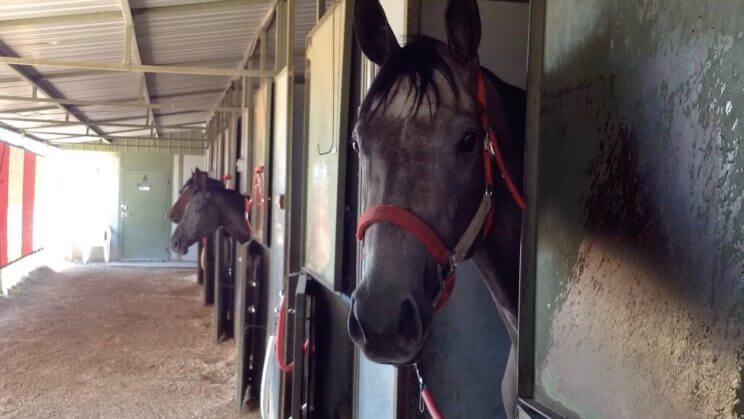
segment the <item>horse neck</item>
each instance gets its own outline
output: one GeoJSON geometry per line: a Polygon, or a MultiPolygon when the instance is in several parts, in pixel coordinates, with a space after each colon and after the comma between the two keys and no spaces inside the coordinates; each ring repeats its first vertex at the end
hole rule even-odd
{"type": "MultiPolygon", "coordinates": [[[[512,340],[516,342],[517,330],[519,263],[521,228],[521,211],[514,201],[503,182],[498,167],[494,166],[493,178],[498,182],[494,186],[494,198],[495,204],[493,224],[488,235],[472,257],[492,296],[512,340]]],[[[489,118],[498,138],[500,150],[513,181],[520,190],[523,181],[524,131],[524,92],[505,83],[485,69],[489,118]]]]}
{"type": "Polygon", "coordinates": [[[207,185],[208,189],[224,189],[225,187],[224,183],[221,181],[216,179],[210,178],[208,178],[207,185]]]}
{"type": "Polygon", "coordinates": [[[214,194],[217,207],[219,210],[222,221],[222,225],[230,234],[234,238],[243,243],[250,239],[250,231],[245,220],[245,197],[234,191],[230,190],[224,190],[214,194]]]}

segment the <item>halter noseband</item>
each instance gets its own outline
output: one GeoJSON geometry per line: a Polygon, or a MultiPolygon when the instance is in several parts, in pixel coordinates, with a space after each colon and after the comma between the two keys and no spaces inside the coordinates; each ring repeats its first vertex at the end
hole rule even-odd
{"type": "Polygon", "coordinates": [[[453,291],[456,280],[455,272],[458,264],[467,259],[471,248],[480,234],[485,238],[492,224],[493,214],[493,188],[492,159],[496,161],[503,179],[516,204],[524,211],[525,203],[513,182],[503,160],[498,144],[498,140],[488,118],[485,84],[483,73],[479,72],[477,82],[477,97],[482,109],[481,122],[486,134],[483,143],[483,154],[486,187],[480,204],[473,218],[453,250],[449,250],[434,229],[414,213],[396,205],[378,205],[367,208],[360,216],[356,235],[358,241],[362,241],[368,228],[373,224],[385,222],[395,225],[404,230],[424,245],[437,263],[438,269],[439,291],[433,301],[433,308],[435,312],[445,304],[453,291]]]}

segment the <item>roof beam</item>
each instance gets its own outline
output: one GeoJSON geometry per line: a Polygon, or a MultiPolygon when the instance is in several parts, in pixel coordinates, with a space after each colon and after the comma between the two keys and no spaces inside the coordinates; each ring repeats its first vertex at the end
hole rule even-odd
{"type": "MultiPolygon", "coordinates": [[[[144,119],[140,116],[123,116],[125,117],[110,118],[98,120],[95,122],[103,124],[110,122],[119,122],[126,121],[139,120],[144,119]]],[[[163,113],[159,113],[159,118],[191,114],[203,113],[205,111],[195,110],[180,110],[175,112],[163,113]]],[[[2,113],[0,110],[0,114],[2,113]]]]}
{"type": "Polygon", "coordinates": [[[119,144],[111,145],[92,143],[56,143],[60,148],[70,150],[93,151],[132,151],[137,152],[146,151],[155,153],[156,152],[175,154],[186,154],[199,155],[204,154],[206,148],[202,147],[192,147],[180,145],[151,145],[139,143],[129,144],[119,144]]]}
{"type": "Polygon", "coordinates": [[[205,89],[207,90],[189,91],[181,91],[183,92],[165,94],[152,96],[152,99],[167,99],[183,97],[192,96],[212,95],[223,92],[221,89],[205,89]]]}
{"type": "Polygon", "coordinates": [[[154,65],[108,63],[81,61],[71,61],[51,59],[20,57],[6,54],[0,57],[0,63],[24,66],[52,67],[117,72],[151,73],[156,74],[175,74],[209,76],[243,77],[252,78],[272,78],[276,75],[274,71],[262,71],[228,68],[217,68],[190,66],[154,65]]]}
{"type": "MultiPolygon", "coordinates": [[[[178,110],[209,111],[215,108],[205,105],[201,103],[193,104],[189,102],[148,104],[134,101],[103,101],[75,99],[48,98],[5,95],[0,95],[0,101],[11,101],[41,103],[53,103],[61,105],[86,106],[105,106],[131,108],[144,108],[155,109],[178,110]]],[[[238,113],[241,111],[241,107],[217,107],[216,109],[221,112],[227,112],[238,113]]]]}
{"type": "MultiPolygon", "coordinates": [[[[260,34],[264,32],[270,25],[274,17],[279,0],[274,0],[268,12],[259,26],[258,30],[251,41],[249,43],[237,68],[239,70],[244,70],[255,51],[257,46],[260,34]]],[[[229,91],[233,84],[233,80],[230,80],[227,84],[222,93],[215,104],[215,108],[211,110],[206,121],[207,125],[209,125],[214,117],[215,113],[219,110],[217,108],[229,91]]],[[[261,68],[257,71],[263,72],[263,68],[261,68]]]]}
{"type": "MultiPolygon", "coordinates": [[[[122,14],[125,26],[125,31],[128,41],[125,50],[125,63],[129,63],[130,56],[134,63],[141,66],[142,62],[135,24],[129,2],[129,0],[120,0],[121,4],[122,14]]],[[[151,104],[151,96],[149,91],[146,73],[140,73],[141,93],[141,99],[146,104],[151,104]]],[[[157,127],[157,121],[152,108],[147,108],[147,119],[154,125],[153,134],[159,138],[159,131],[157,127]]]]}
{"type": "MultiPolygon", "coordinates": [[[[109,123],[97,121],[98,122],[93,123],[74,121],[63,121],[50,119],[32,118],[4,117],[0,115],[0,121],[25,122],[32,123],[49,124],[41,127],[33,127],[33,129],[57,127],[62,126],[87,126],[110,127],[133,128],[138,128],[144,130],[155,128],[155,125],[130,124],[120,123],[109,123]]],[[[184,126],[189,124],[179,124],[177,125],[159,125],[159,127],[163,129],[174,128],[184,128],[184,126]]],[[[204,127],[194,127],[193,129],[207,130],[204,127]]]]}
{"type": "Polygon", "coordinates": [[[32,112],[39,112],[60,109],[56,106],[41,106],[39,107],[26,107],[18,108],[0,109],[0,114],[14,114],[32,112]]]}
{"type": "Polygon", "coordinates": [[[7,124],[0,122],[0,128],[8,130],[16,133],[22,136],[25,136],[36,141],[42,142],[44,141],[34,135],[28,134],[27,134],[23,132],[17,128],[7,124]]]}
{"type": "MultiPolygon", "coordinates": [[[[22,68],[14,65],[9,65],[9,68],[30,84],[35,94],[37,90],[38,90],[51,99],[61,97],[56,90],[50,86],[45,86],[41,80],[39,80],[40,76],[35,70],[22,68]]],[[[80,115],[76,110],[69,107],[62,103],[56,103],[56,106],[78,121],[83,121],[87,119],[80,115]]],[[[0,40],[0,52],[10,56],[16,55],[14,51],[2,42],[0,40]]],[[[106,143],[111,142],[105,138],[105,134],[99,129],[94,127],[92,130],[101,136],[106,143]]]]}
{"type": "MultiPolygon", "coordinates": [[[[147,140],[162,141],[166,142],[171,141],[196,142],[205,143],[209,140],[203,138],[188,138],[166,137],[135,136],[109,136],[113,140],[138,140],[147,140]]],[[[46,141],[56,142],[62,140],[92,138],[97,138],[99,137],[96,135],[76,134],[66,133],[44,132],[35,132],[35,134],[41,134],[58,136],[62,137],[48,140],[46,141]]]]}

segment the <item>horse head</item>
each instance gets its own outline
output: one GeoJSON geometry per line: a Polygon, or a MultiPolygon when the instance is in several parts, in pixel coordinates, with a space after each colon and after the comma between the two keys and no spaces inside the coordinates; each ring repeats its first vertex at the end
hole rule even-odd
{"type": "Polygon", "coordinates": [[[353,340],[372,361],[401,365],[415,361],[424,344],[434,311],[448,295],[456,262],[469,256],[481,240],[491,213],[490,155],[487,151],[486,131],[508,132],[493,82],[484,78],[477,53],[481,35],[479,10],[475,0],[450,0],[446,9],[447,44],[424,36],[412,40],[400,47],[378,0],[356,0],[354,30],[363,53],[381,67],[361,107],[351,142],[359,158],[362,207],[368,209],[361,216],[357,237],[363,241],[361,280],[352,296],[353,304],[349,319],[349,332],[353,340]],[[486,94],[489,98],[487,109],[478,97],[486,94]],[[451,257],[459,251],[459,259],[451,257]]]}
{"type": "Polygon", "coordinates": [[[176,253],[185,254],[190,246],[202,238],[213,233],[220,227],[224,227],[230,235],[241,243],[245,243],[251,239],[251,230],[245,218],[245,207],[246,197],[233,190],[219,189],[203,189],[199,187],[193,193],[182,215],[181,220],[171,238],[171,246],[176,253]]]}
{"type": "Polygon", "coordinates": [[[197,190],[204,189],[224,189],[223,183],[216,179],[208,178],[208,172],[200,171],[198,167],[192,172],[192,176],[186,182],[180,191],[178,199],[169,210],[166,215],[169,220],[176,224],[180,223],[187,205],[190,201],[197,190]]]}

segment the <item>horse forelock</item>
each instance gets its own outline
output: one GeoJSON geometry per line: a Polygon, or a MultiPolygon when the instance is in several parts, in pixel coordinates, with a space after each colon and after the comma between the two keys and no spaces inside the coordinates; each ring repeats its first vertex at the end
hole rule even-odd
{"type": "Polygon", "coordinates": [[[396,52],[386,61],[368,92],[360,110],[360,118],[372,117],[379,113],[401,118],[427,116],[433,120],[440,108],[449,106],[454,107],[461,95],[456,73],[447,57],[447,46],[441,42],[429,37],[421,37],[413,40],[396,52]]]}

